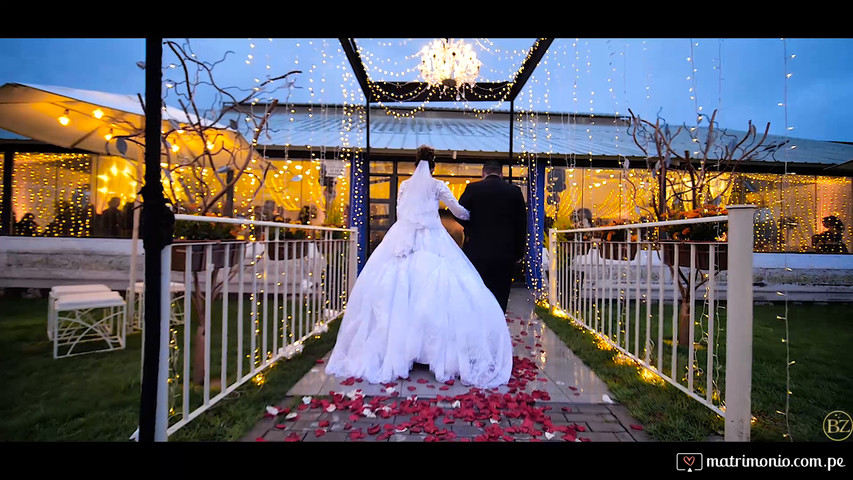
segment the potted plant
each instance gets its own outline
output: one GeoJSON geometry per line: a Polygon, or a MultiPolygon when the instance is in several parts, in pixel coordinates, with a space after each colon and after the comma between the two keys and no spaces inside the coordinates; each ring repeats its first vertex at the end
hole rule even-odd
{"type": "MultiPolygon", "coordinates": [[[[610,230],[605,231],[599,248],[602,258],[610,259],[629,260],[633,259],[636,255],[639,245],[637,232],[626,228],[610,230]],[[628,237],[630,231],[630,242],[628,242],[628,237]]],[[[616,226],[625,225],[631,223],[620,219],[607,226],[616,226]]]]}
{"type": "Polygon", "coordinates": [[[269,260],[290,260],[304,257],[308,252],[307,242],[303,241],[310,238],[305,229],[281,227],[277,229],[278,233],[278,241],[271,242],[266,250],[269,260]]]}
{"type": "MultiPolygon", "coordinates": [[[[715,254],[714,271],[718,272],[727,269],[727,222],[706,222],[693,224],[671,225],[662,229],[663,259],[665,264],[672,266],[675,260],[674,252],[678,248],[678,267],[691,267],[691,252],[693,252],[693,262],[696,269],[706,271],[710,269],[709,260],[711,245],[715,245],[715,254]]],[[[673,214],[662,214],[662,220],[676,220],[711,217],[727,215],[727,210],[722,207],[711,205],[706,205],[703,207],[684,212],[677,212],[673,214]]]]}
{"type": "MultiPolygon", "coordinates": [[[[191,254],[190,267],[191,272],[198,272],[206,269],[207,261],[208,244],[214,244],[209,248],[212,253],[210,261],[215,269],[224,267],[225,261],[226,244],[222,241],[236,240],[239,229],[237,225],[215,222],[180,221],[175,221],[175,244],[172,248],[172,260],[171,267],[172,271],[184,271],[186,267],[186,257],[188,250],[191,254]],[[192,245],[181,245],[183,243],[192,245]]],[[[237,249],[235,245],[229,248],[229,266],[235,266],[238,260],[237,249]]],[[[212,214],[207,214],[208,217],[217,217],[212,214]]]]}

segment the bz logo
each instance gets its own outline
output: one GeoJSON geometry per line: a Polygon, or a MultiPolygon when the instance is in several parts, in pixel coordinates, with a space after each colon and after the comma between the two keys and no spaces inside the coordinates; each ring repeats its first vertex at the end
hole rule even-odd
{"type": "Polygon", "coordinates": [[[823,431],[828,438],[834,441],[842,441],[846,439],[850,436],[853,429],[853,421],[848,413],[841,411],[833,411],[826,416],[823,423],[823,431]]]}

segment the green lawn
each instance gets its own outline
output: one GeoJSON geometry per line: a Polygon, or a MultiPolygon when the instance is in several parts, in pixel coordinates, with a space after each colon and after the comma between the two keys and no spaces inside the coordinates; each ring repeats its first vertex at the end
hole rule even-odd
{"type": "MultiPolygon", "coordinates": [[[[776,317],[785,317],[785,304],[758,305],[754,307],[752,409],[756,418],[751,435],[753,441],[784,441],[790,424],[790,437],[795,441],[829,441],[821,430],[824,417],[833,410],[853,411],[853,369],[846,351],[853,340],[853,326],[849,304],[789,304],[787,314],[789,332],[785,334],[785,322],[776,317]],[[786,409],[786,346],[782,338],[788,338],[790,350],[790,384],[791,394],[787,426],[783,414],[786,409]]],[[[615,364],[613,360],[616,350],[604,351],[595,346],[594,336],[565,320],[551,315],[546,309],[538,307],[537,312],[551,329],[603,379],[620,402],[625,404],[654,438],[671,441],[702,441],[712,434],[723,432],[723,422],[717,415],[671,385],[657,386],[641,380],[635,366],[615,364]]],[[[646,307],[641,308],[640,323],[636,324],[632,305],[629,329],[614,320],[611,331],[620,333],[620,346],[645,356],[646,307]],[[634,350],[637,344],[635,334],[639,334],[639,350],[634,350]],[[625,331],[629,340],[625,344],[625,331]]],[[[720,343],[716,353],[719,358],[719,370],[712,371],[717,384],[724,391],[725,367],[725,312],[719,309],[714,331],[720,343]]],[[[663,372],[671,372],[672,310],[664,309],[664,335],[663,372]]],[[[704,370],[708,351],[702,343],[702,324],[696,326],[694,339],[699,345],[695,353],[698,365],[704,370]]],[[[677,372],[681,372],[681,384],[686,385],[684,374],[687,369],[687,348],[677,347],[677,372]]],[[[659,324],[657,306],[653,305],[650,323],[652,338],[657,338],[659,324]]],[[[651,364],[657,365],[657,344],[649,351],[651,364]]],[[[697,372],[693,380],[705,386],[704,372],[697,372]]],[[[601,318],[610,321],[610,310],[600,309],[601,318]]]]}
{"type": "MultiPolygon", "coordinates": [[[[0,376],[0,441],[126,441],[138,424],[141,381],[141,334],[129,334],[125,350],[90,354],[53,360],[52,345],[45,333],[47,303],[46,299],[24,299],[0,296],[0,376]]],[[[280,402],[292,386],[333,346],[339,321],[333,321],[327,335],[306,342],[303,353],[289,360],[279,362],[266,372],[266,382],[261,387],[249,382],[171,436],[170,440],[232,441],[240,439],[262,418],[265,406],[280,402]]],[[[211,329],[211,373],[217,379],[221,369],[221,308],[217,305],[213,310],[211,329]]],[[[252,325],[244,324],[244,375],[252,359],[248,333],[252,325]]],[[[229,323],[229,350],[233,352],[236,345],[236,327],[232,319],[229,323]]],[[[191,410],[201,403],[202,389],[194,386],[191,393],[191,410]]],[[[236,359],[227,366],[229,379],[236,378],[236,359]]],[[[236,315],[236,302],[230,302],[229,309],[236,315]]],[[[179,345],[183,343],[182,328],[178,328],[179,345]]],[[[268,350],[273,342],[270,332],[268,350]]],[[[213,387],[211,397],[218,392],[213,387]]]]}
{"type": "MultiPolygon", "coordinates": [[[[31,300],[0,296],[0,439],[4,441],[125,441],[136,428],[139,411],[141,339],[139,333],[129,335],[127,349],[53,360],[51,343],[46,339],[46,299],[31,300]]],[[[791,365],[790,428],[794,441],[827,441],[821,427],[824,416],[835,409],[853,413],[853,369],[846,354],[853,337],[849,305],[790,305],[788,310],[791,365]]],[[[709,435],[722,432],[723,423],[717,415],[673,387],[653,385],[640,379],[636,367],[615,364],[612,360],[615,352],[597,349],[591,335],[540,308],[536,310],[552,330],[606,382],[617,401],[626,405],[651,436],[663,441],[705,440],[709,435]]],[[[334,321],[327,335],[308,341],[302,354],[278,363],[266,373],[266,383],[260,386],[249,382],[170,437],[171,441],[231,441],[240,439],[263,417],[265,405],[279,404],[289,389],[332,348],[340,321],[334,321]]],[[[753,413],[757,419],[752,431],[753,441],[785,441],[785,417],[775,412],[785,410],[786,393],[785,322],[775,318],[784,314],[784,305],[757,305],[754,323],[753,413]]],[[[221,306],[214,305],[211,326],[211,368],[214,379],[219,377],[221,361],[221,306]]],[[[250,363],[249,323],[244,324],[243,374],[250,363]]],[[[229,351],[234,352],[237,337],[234,317],[229,317],[229,351]]],[[[194,386],[191,393],[191,409],[201,403],[202,389],[194,386]]],[[[228,357],[227,378],[236,378],[236,359],[228,357]]],[[[671,311],[664,310],[664,335],[671,331],[671,311]]],[[[645,313],[642,309],[639,334],[641,350],[644,343],[645,313]]],[[[678,349],[679,368],[687,365],[685,349],[678,349]]],[[[668,368],[670,343],[664,343],[664,367],[668,368]]],[[[725,332],[724,315],[717,322],[721,340],[725,332]]],[[[632,322],[628,343],[633,351],[635,326],[632,322]]],[[[229,302],[229,315],[236,315],[237,301],[229,302]]],[[[658,332],[655,308],[650,330],[658,332]]],[[[704,348],[697,352],[700,365],[704,365],[704,348]]],[[[183,343],[182,328],[177,329],[179,343],[183,343]]],[[[602,316],[609,319],[609,311],[601,309],[602,316]]],[[[274,335],[268,331],[269,350],[274,335]]],[[[656,344],[650,353],[656,362],[656,344]]],[[[717,372],[721,384],[725,371],[717,372]]],[[[214,384],[210,396],[218,393],[214,384]]],[[[722,348],[717,353],[724,358],[725,352],[722,348]]]]}

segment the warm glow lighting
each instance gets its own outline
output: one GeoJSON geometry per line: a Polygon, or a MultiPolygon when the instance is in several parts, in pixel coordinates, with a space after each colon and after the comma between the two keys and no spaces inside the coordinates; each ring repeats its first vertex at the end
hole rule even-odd
{"type": "Polygon", "coordinates": [[[97,119],[101,119],[104,113],[102,110],[98,109],[97,109],[93,111],[93,116],[97,119]]]}
{"type": "Polygon", "coordinates": [[[178,145],[174,144],[171,147],[172,152],[176,152],[175,153],[179,151],[179,149],[178,145]]]}
{"type": "Polygon", "coordinates": [[[64,114],[60,117],[59,118],[58,120],[61,125],[66,126],[68,125],[70,121],[67,115],[69,114],[68,110],[65,110],[64,114]]]}
{"type": "Polygon", "coordinates": [[[478,77],[481,64],[471,46],[460,40],[436,39],[431,45],[424,47],[421,51],[421,64],[419,68],[423,80],[433,86],[443,86],[459,88],[464,84],[473,85],[478,77]]]}

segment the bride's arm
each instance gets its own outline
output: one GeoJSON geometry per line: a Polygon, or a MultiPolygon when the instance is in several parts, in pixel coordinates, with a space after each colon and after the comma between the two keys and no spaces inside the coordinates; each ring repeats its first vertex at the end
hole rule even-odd
{"type": "Polygon", "coordinates": [[[438,197],[449,209],[456,218],[463,220],[469,220],[470,214],[468,210],[461,206],[452,193],[448,186],[443,182],[437,180],[438,190],[438,197]]]}

